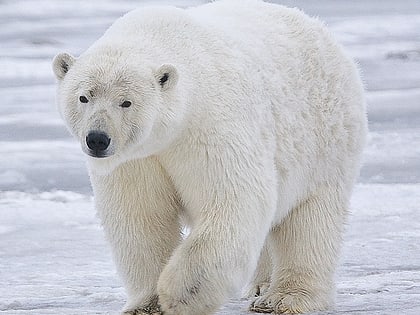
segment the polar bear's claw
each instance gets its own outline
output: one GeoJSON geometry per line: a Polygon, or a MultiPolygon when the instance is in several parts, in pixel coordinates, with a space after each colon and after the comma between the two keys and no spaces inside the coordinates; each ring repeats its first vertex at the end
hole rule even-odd
{"type": "Polygon", "coordinates": [[[294,292],[293,294],[283,293],[275,293],[267,294],[263,296],[258,298],[253,302],[249,308],[249,310],[254,312],[261,313],[286,314],[299,314],[309,312],[316,310],[324,310],[328,307],[320,302],[323,300],[316,296],[312,296],[307,292],[301,291],[303,292],[294,292]]]}
{"type": "Polygon", "coordinates": [[[159,307],[155,308],[145,308],[132,310],[122,313],[122,315],[162,315],[163,313],[161,312],[159,307]]]}
{"type": "Polygon", "coordinates": [[[258,313],[273,313],[274,311],[274,309],[270,307],[269,307],[264,303],[262,303],[258,304],[254,302],[250,305],[249,309],[250,311],[258,313]]]}

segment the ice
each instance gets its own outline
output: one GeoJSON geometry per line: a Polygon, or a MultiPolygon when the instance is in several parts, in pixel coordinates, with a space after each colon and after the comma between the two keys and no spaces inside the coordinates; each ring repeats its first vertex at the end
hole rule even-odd
{"type": "MultiPolygon", "coordinates": [[[[125,300],[125,293],[115,271],[110,252],[93,207],[92,197],[83,154],[61,121],[55,105],[55,86],[50,62],[55,54],[64,51],[77,55],[86,49],[120,15],[147,2],[126,0],[119,1],[0,0],[0,91],[3,99],[0,108],[0,314],[117,314],[125,300]]],[[[420,1],[363,0],[339,1],[284,0],[276,2],[299,7],[310,14],[321,18],[360,65],[367,91],[370,133],[361,174],[351,202],[351,213],[345,237],[342,259],[337,275],[337,302],[334,310],[318,314],[420,314],[420,24],[420,1]]],[[[220,310],[219,315],[247,314],[248,300],[233,299],[220,310]]],[[[160,4],[195,5],[206,1],[177,0],[173,1],[153,1],[160,4]]]]}

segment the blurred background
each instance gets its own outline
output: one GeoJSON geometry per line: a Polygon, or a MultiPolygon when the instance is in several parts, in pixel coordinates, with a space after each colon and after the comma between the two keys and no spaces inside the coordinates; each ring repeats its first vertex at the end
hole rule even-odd
{"type": "MultiPolygon", "coordinates": [[[[145,3],[171,4],[184,7],[207,2],[196,0],[156,1],[126,0],[0,0],[0,290],[0,314],[117,314],[125,298],[92,206],[91,191],[83,155],[78,143],[71,138],[58,114],[55,103],[55,83],[51,67],[52,58],[61,51],[78,56],[96,40],[118,16],[145,3]]],[[[420,13],[420,0],[295,0],[279,0],[274,2],[300,8],[310,15],[322,19],[345,49],[359,63],[366,88],[370,132],[368,146],[364,154],[364,163],[352,203],[352,215],[346,237],[342,263],[338,273],[338,302],[336,311],[327,314],[420,314],[420,13]]],[[[219,314],[246,314],[246,301],[233,300],[219,314]]]]}

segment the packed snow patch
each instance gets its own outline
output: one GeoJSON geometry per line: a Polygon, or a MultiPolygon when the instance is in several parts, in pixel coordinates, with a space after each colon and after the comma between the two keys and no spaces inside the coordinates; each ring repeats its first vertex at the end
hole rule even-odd
{"type": "MultiPolygon", "coordinates": [[[[110,253],[95,213],[92,196],[65,191],[56,191],[33,193],[7,191],[0,193],[0,266],[0,277],[7,286],[0,287],[0,310],[10,314],[116,314],[124,303],[125,295],[115,271],[110,253]]],[[[337,275],[338,292],[336,310],[321,314],[392,314],[403,310],[406,315],[420,314],[420,251],[420,221],[418,217],[418,206],[420,202],[420,184],[399,185],[373,184],[358,184],[351,202],[351,215],[345,239],[342,262],[337,275]]],[[[246,314],[249,301],[232,299],[218,314],[246,314]]]]}

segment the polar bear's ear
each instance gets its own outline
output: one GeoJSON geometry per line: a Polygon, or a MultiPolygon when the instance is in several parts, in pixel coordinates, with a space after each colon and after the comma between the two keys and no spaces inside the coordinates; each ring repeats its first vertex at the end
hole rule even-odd
{"type": "Polygon", "coordinates": [[[176,68],[172,65],[168,64],[165,64],[161,66],[155,71],[155,78],[163,91],[167,90],[173,87],[177,84],[178,80],[178,73],[176,68]]]}
{"type": "Polygon", "coordinates": [[[54,58],[53,63],[53,70],[55,75],[58,80],[62,80],[65,76],[68,71],[75,61],[75,58],[69,54],[65,53],[60,53],[54,58]]]}

